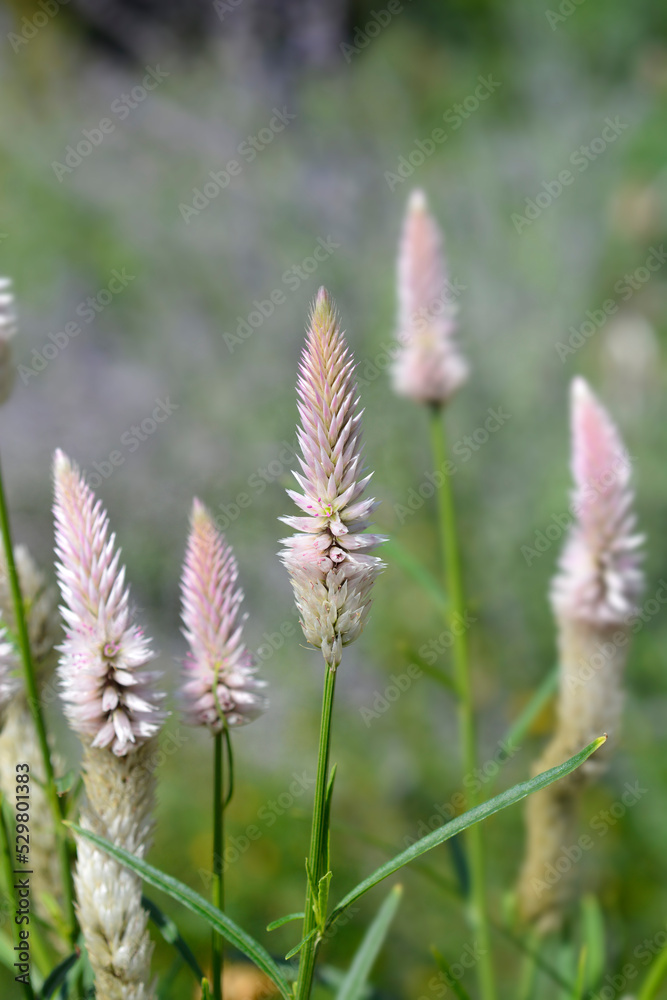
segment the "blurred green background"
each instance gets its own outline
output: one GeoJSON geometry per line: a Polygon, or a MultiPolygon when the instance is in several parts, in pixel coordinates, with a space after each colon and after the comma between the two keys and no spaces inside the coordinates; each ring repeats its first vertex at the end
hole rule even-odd
{"type": "MultiPolygon", "coordinates": [[[[398,509],[431,469],[425,413],[392,395],[384,369],[395,331],[395,251],[408,192],[422,186],[445,232],[452,276],[460,283],[460,341],[473,373],[447,414],[452,443],[482,427],[490,407],[510,414],[500,430],[458,466],[455,479],[467,585],[476,621],[471,631],[481,761],[487,760],[554,661],[554,630],[546,594],[561,542],[531,560],[523,552],[569,503],[567,383],[582,372],[618,419],[634,462],[641,524],[648,535],[647,599],[666,572],[667,414],[663,344],[667,333],[667,267],[628,280],[667,236],[667,10],[661,0],[560,2],[404,2],[376,32],[382,3],[172,5],[158,8],[70,3],[62,9],[17,2],[0,7],[0,271],[14,277],[20,317],[15,395],[2,414],[1,445],[16,535],[45,567],[51,566],[50,457],[60,445],[93,477],[122,545],[139,615],[156,639],[171,692],[185,648],[179,633],[178,581],[191,499],[196,493],[218,513],[238,556],[246,597],[248,643],[259,651],[272,702],[266,717],[235,735],[238,783],[227,829],[236,838],[259,819],[262,835],[227,872],[228,912],[266,942],[266,923],[301,906],[311,792],[288,794],[294,775],[314,774],[322,674],[321,655],[304,647],[286,575],[276,557],[289,485],[296,417],[294,381],[309,305],[320,283],[335,296],[364,381],[366,460],[375,475],[379,527],[437,573],[433,500],[405,518],[398,509]],[[620,132],[557,197],[543,194],[580,148],[599,137],[609,117],[620,132]],[[620,307],[573,352],[557,350],[609,298],[620,307]],[[284,297],[245,339],[236,330],[277,289],[284,297]],[[494,92],[463,118],[456,109],[491,75],[494,92]],[[168,398],[172,413],[149,433],[132,431],[168,398]],[[448,138],[420,163],[416,144],[443,126],[448,138]],[[241,167],[224,188],[204,186],[233,160],[241,167]],[[136,91],[150,68],[161,81],[149,92],[136,91]],[[314,270],[308,261],[320,240],[330,249],[314,270]],[[127,275],[122,290],[106,294],[114,271],[127,275]],[[267,133],[277,108],[289,124],[267,133]],[[240,145],[258,135],[256,156],[240,145]],[[239,494],[250,499],[237,518],[239,494]]],[[[363,713],[443,626],[425,592],[389,557],[365,636],[345,654],[337,700],[333,755],[337,764],[334,896],[387,856],[353,832],[379,836],[398,849],[460,788],[455,708],[448,692],[424,675],[377,719],[363,713]]],[[[640,779],[646,793],[577,866],[577,888],[597,894],[605,914],[609,973],[631,960],[636,948],[666,928],[667,691],[665,615],[654,614],[634,639],[628,669],[624,732],[610,771],[589,796],[581,822],[617,800],[625,782],[640,779]]],[[[210,803],[211,747],[207,734],[183,729],[175,715],[166,727],[168,752],[162,767],[153,862],[204,892],[211,845],[210,803]]],[[[431,943],[455,963],[470,939],[458,903],[418,873],[406,872],[404,902],[375,974],[378,990],[387,998],[433,997],[431,943]]],[[[496,922],[504,921],[523,850],[522,811],[515,807],[485,824],[490,904],[496,922]]],[[[376,891],[326,947],[325,961],[344,968],[382,894],[376,891]]],[[[499,789],[525,777],[552,723],[547,711],[497,779],[499,789]]],[[[502,997],[516,997],[523,959],[518,948],[494,935],[502,997]]],[[[205,957],[209,933],[195,918],[158,898],[205,957]]],[[[457,878],[457,856],[444,845],[430,860],[446,877],[457,878]]],[[[277,954],[297,943],[297,924],[270,936],[277,954]]],[[[79,751],[53,708],[60,746],[73,762],[79,751]]],[[[159,942],[154,967],[165,976],[174,954],[159,942]]],[[[169,996],[190,997],[191,978],[181,970],[169,996]]],[[[569,976],[574,956],[563,944],[553,958],[569,976]]],[[[20,996],[7,973],[0,969],[2,997],[20,996]]],[[[475,996],[475,973],[468,972],[463,985],[475,996]]],[[[545,979],[539,996],[557,996],[545,979]]]]}

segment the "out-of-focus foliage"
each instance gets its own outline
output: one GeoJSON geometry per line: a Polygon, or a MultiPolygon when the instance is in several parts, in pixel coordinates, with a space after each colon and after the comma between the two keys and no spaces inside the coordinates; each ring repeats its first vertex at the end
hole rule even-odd
{"type": "MultiPolygon", "coordinates": [[[[187,55],[157,38],[129,58],[95,46],[74,9],[60,10],[23,43],[11,38],[43,8],[13,4],[0,11],[0,271],[14,277],[22,331],[13,344],[21,371],[0,434],[16,534],[47,567],[51,561],[49,456],[60,445],[83,466],[110,510],[144,622],[150,622],[172,690],[184,645],[178,630],[178,578],[191,499],[197,493],[216,512],[237,552],[250,615],[247,630],[270,685],[271,711],[236,738],[237,790],[229,816],[230,858],[226,887],[231,915],[264,941],[266,923],[301,906],[322,672],[320,654],[304,648],[286,576],[276,557],[295,438],[295,374],[308,308],[320,283],[335,296],[362,375],[367,462],[374,469],[379,525],[436,571],[432,500],[418,499],[431,469],[424,412],[392,396],[385,372],[395,321],[395,249],[409,187],[422,185],[444,229],[460,308],[460,339],[473,373],[449,414],[467,584],[475,620],[471,633],[482,762],[491,760],[508,727],[555,660],[553,628],[546,594],[562,539],[569,490],[567,384],[576,371],[584,374],[618,420],[634,460],[641,522],[649,537],[646,599],[654,599],[666,574],[667,416],[664,357],[667,309],[667,260],[648,270],[664,251],[667,199],[667,16],[660,2],[415,3],[370,29],[380,5],[356,5],[324,60],[280,60],[233,25],[234,9],[187,55]],[[447,134],[405,180],[386,179],[428,142],[434,128],[447,134]],[[502,416],[496,433],[482,432],[489,409],[502,416]],[[160,82],[140,101],[142,81],[150,69],[160,82]],[[470,112],[481,76],[491,94],[470,112]],[[610,118],[618,135],[594,145],[610,118]],[[557,194],[561,170],[574,178],[557,194]],[[241,168],[225,182],[232,160],[241,168]]],[[[385,856],[352,832],[380,835],[396,850],[435,819],[461,785],[450,694],[423,675],[383,711],[381,697],[418,651],[443,633],[438,612],[404,570],[389,559],[365,636],[345,655],[334,733],[337,814],[335,897],[385,856]]],[[[579,888],[598,892],[607,927],[607,970],[633,963],[643,974],[647,947],[665,927],[666,685],[664,605],[654,602],[632,643],[623,739],[607,778],[589,794],[582,830],[617,802],[627,781],[647,790],[624,816],[606,825],[576,869],[579,888]]],[[[167,725],[154,863],[204,891],[208,888],[210,741],[174,719],[167,725]]],[[[406,876],[404,900],[376,975],[386,997],[431,997],[432,943],[454,964],[469,941],[458,904],[416,872],[406,876]]],[[[522,855],[522,815],[517,808],[487,823],[491,909],[500,922],[522,855]]],[[[374,896],[327,946],[326,960],[343,968],[380,901],[374,896]]],[[[526,776],[552,721],[546,713],[496,779],[500,788],[526,776]]],[[[523,959],[500,933],[495,938],[504,997],[514,997],[523,959]]],[[[209,938],[205,927],[158,899],[199,954],[209,938]]],[[[444,847],[433,861],[444,875],[457,878],[458,857],[444,847]]],[[[577,953],[564,944],[551,958],[574,979],[577,953]]],[[[277,954],[296,944],[295,924],[269,936],[277,954]]],[[[74,761],[77,748],[51,705],[61,745],[74,761]]],[[[166,976],[174,954],[159,940],[155,967],[166,976]]],[[[171,996],[189,996],[189,971],[174,978],[171,996]]],[[[7,1000],[20,996],[3,969],[0,987],[7,1000]]],[[[436,663],[449,667],[445,642],[436,663]]]]}

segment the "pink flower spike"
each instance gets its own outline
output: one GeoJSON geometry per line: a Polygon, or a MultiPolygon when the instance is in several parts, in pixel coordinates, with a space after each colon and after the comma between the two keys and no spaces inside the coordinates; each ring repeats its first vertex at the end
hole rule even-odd
{"type": "Polygon", "coordinates": [[[107,514],[82,476],[77,466],[59,449],[54,455],[56,571],[63,601],[61,612],[66,624],[66,639],[59,648],[61,655],[58,669],[65,712],[72,728],[93,747],[108,747],[118,756],[123,756],[139,747],[159,731],[166,715],[158,706],[164,695],[155,689],[155,683],[161,674],[143,669],[155,656],[141,629],[133,623],[129,605],[129,593],[124,585],[125,569],[119,567],[120,552],[115,549],[115,536],[110,534],[107,514]]]}
{"type": "Polygon", "coordinates": [[[429,212],[424,194],[421,190],[414,190],[409,199],[399,251],[398,264],[398,335],[399,347],[392,370],[394,391],[424,404],[445,405],[468,378],[468,365],[460,353],[455,340],[455,306],[453,302],[442,247],[442,235],[436,222],[429,212]]]}
{"type": "Polygon", "coordinates": [[[302,455],[299,459],[303,474],[293,473],[304,494],[287,491],[307,517],[282,517],[283,522],[300,533],[282,540],[286,548],[279,554],[291,577],[296,602],[306,640],[322,650],[325,660],[335,668],[340,661],[342,647],[354,641],[363,629],[370,607],[370,589],[385,564],[370,553],[384,538],[363,533],[377,504],[373,499],[361,499],[371,476],[364,476],[361,466],[361,428],[353,361],[332,302],[324,288],[320,289],[313,309],[297,385],[301,423],[298,434],[302,455]]]}
{"type": "Polygon", "coordinates": [[[552,600],[556,614],[585,621],[594,626],[623,625],[635,611],[644,580],[640,569],[642,536],[635,532],[636,518],[632,508],[633,496],[630,486],[631,462],[618,432],[610,417],[582,378],[575,378],[572,384],[572,470],[575,484],[571,506],[575,519],[559,563],[559,572],[553,583],[552,600]]]}
{"type": "Polygon", "coordinates": [[[239,613],[244,594],[237,585],[238,569],[233,551],[215,525],[209,511],[195,498],[192,509],[191,524],[181,582],[183,633],[191,650],[183,663],[181,697],[187,721],[193,725],[207,726],[215,733],[220,733],[225,723],[231,726],[249,723],[266,709],[266,699],[259,693],[266,684],[256,678],[253,660],[242,641],[242,626],[245,618],[239,613]]]}

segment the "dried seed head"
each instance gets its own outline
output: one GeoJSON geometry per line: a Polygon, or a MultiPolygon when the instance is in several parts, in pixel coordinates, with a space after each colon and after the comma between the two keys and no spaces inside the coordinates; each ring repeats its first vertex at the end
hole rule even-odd
{"type": "Polygon", "coordinates": [[[290,574],[303,630],[308,641],[321,648],[326,661],[334,666],[340,662],[341,648],[355,640],[363,629],[370,607],[370,590],[384,563],[368,553],[383,540],[381,536],[364,533],[377,502],[361,497],[371,477],[361,469],[361,427],[353,360],[342,333],[332,301],[322,287],[314,304],[297,386],[301,424],[297,431],[302,455],[298,460],[303,474],[293,473],[303,492],[286,491],[306,516],[280,519],[299,533],[283,541],[282,560],[290,574]]]}
{"type": "Polygon", "coordinates": [[[460,353],[455,340],[455,307],[448,282],[439,227],[429,212],[423,192],[415,189],[409,200],[398,257],[398,336],[399,346],[392,371],[394,390],[423,404],[445,405],[468,377],[468,365],[460,353]]]}
{"type": "Polygon", "coordinates": [[[630,486],[630,461],[616,428],[583,379],[576,378],[572,388],[572,467],[575,484],[572,508],[576,518],[564,547],[551,595],[558,626],[560,684],[556,733],[533,770],[535,774],[563,762],[604,732],[611,737],[605,746],[574,773],[530,797],[526,808],[527,850],[517,892],[522,914],[544,932],[560,927],[566,905],[573,892],[572,880],[559,879],[555,884],[548,875],[559,862],[564,844],[576,842],[578,805],[583,788],[604,770],[620,725],[623,701],[622,679],[627,656],[629,631],[642,589],[642,575],[639,568],[641,537],[636,534],[630,486]]]}
{"type": "Polygon", "coordinates": [[[59,675],[65,711],[72,728],[94,747],[110,747],[118,757],[135,749],[158,732],[166,715],[158,708],[164,694],[155,690],[155,683],[162,674],[144,669],[155,656],[146,637],[132,620],[124,567],[119,567],[120,551],[115,550],[115,535],[110,535],[107,515],[75,465],[61,451],[57,451],[54,459],[57,574],[64,606],[60,608],[65,622],[66,638],[60,649],[59,675]]]}
{"type": "Polygon", "coordinates": [[[237,584],[238,568],[232,549],[217,529],[208,510],[195,498],[191,516],[191,524],[181,582],[183,632],[191,650],[183,665],[183,683],[181,695],[187,720],[194,725],[207,725],[215,733],[220,732],[224,725],[242,725],[255,719],[266,707],[266,701],[260,692],[265,683],[256,678],[252,656],[246,649],[242,639],[242,628],[245,617],[239,613],[244,594],[237,584]]]}
{"type": "Polygon", "coordinates": [[[16,332],[16,319],[12,289],[12,283],[10,279],[0,276],[0,405],[6,401],[11,393],[14,381],[14,367],[11,363],[11,349],[10,342],[16,332]]]}
{"type": "MultiPolygon", "coordinates": [[[[14,550],[14,558],[20,583],[34,664],[38,671],[42,670],[51,658],[59,632],[59,620],[57,612],[55,588],[47,585],[45,576],[37,566],[25,546],[19,545],[14,550]]],[[[20,687],[20,656],[15,642],[16,627],[13,602],[4,550],[0,543],[0,709],[20,687]]]]}

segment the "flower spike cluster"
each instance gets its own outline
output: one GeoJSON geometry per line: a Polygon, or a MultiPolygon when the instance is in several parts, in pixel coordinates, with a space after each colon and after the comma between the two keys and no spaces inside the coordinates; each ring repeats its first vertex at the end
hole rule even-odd
{"type": "Polygon", "coordinates": [[[233,551],[215,525],[209,511],[195,498],[191,516],[191,524],[181,581],[183,633],[191,650],[183,665],[184,682],[181,689],[181,697],[187,720],[191,724],[208,726],[213,733],[220,733],[225,723],[231,726],[249,723],[266,709],[266,701],[260,692],[265,683],[256,678],[252,655],[246,649],[242,639],[243,616],[239,614],[244,592],[237,586],[238,568],[233,551]]]}
{"type": "Polygon", "coordinates": [[[165,716],[158,706],[164,695],[155,690],[155,681],[161,676],[159,672],[143,669],[155,656],[146,637],[132,620],[124,568],[119,567],[120,552],[115,549],[115,536],[109,533],[108,516],[75,465],[61,451],[57,451],[54,459],[57,574],[64,605],[61,610],[66,626],[66,638],[62,646],[59,669],[65,712],[73,729],[94,747],[110,747],[115,755],[122,756],[142,745],[157,733],[165,716]]]}
{"type": "Polygon", "coordinates": [[[572,385],[572,470],[575,486],[572,498],[572,506],[576,519],[563,552],[552,590],[552,600],[557,616],[579,619],[601,627],[614,624],[623,625],[635,611],[643,580],[640,568],[642,536],[635,533],[636,518],[632,509],[633,495],[630,486],[630,458],[613,423],[582,378],[576,378],[572,385]]]}
{"type": "Polygon", "coordinates": [[[575,841],[578,802],[585,783],[595,779],[604,768],[620,726],[623,701],[622,681],[631,627],[636,618],[643,581],[640,565],[642,537],[636,534],[630,478],[630,461],[617,429],[584,380],[578,377],[572,384],[572,469],[575,486],[571,508],[575,516],[559,564],[559,571],[552,585],[551,600],[558,626],[559,686],[557,726],[553,737],[533,769],[535,774],[559,764],[604,732],[611,737],[605,747],[573,774],[530,797],[527,806],[527,851],[519,885],[519,901],[523,916],[545,931],[559,927],[572,888],[566,879],[554,882],[548,877],[562,852],[562,845],[575,841]]]}
{"type": "Polygon", "coordinates": [[[286,491],[305,515],[280,519],[298,533],[284,540],[281,558],[290,575],[304,633],[309,643],[321,648],[326,661],[334,668],[340,662],[342,646],[352,643],[363,629],[370,607],[370,590],[384,564],[369,552],[384,540],[381,536],[364,533],[377,502],[361,497],[372,475],[364,475],[361,465],[361,428],[353,361],[332,302],[325,290],[321,287],[315,303],[300,366],[298,385],[300,425],[297,433],[302,455],[299,459],[302,473],[293,473],[303,492],[286,491]]]}
{"type": "Polygon", "coordinates": [[[451,299],[442,247],[442,238],[438,225],[429,212],[423,192],[415,189],[409,199],[399,251],[398,264],[398,348],[392,372],[395,391],[420,403],[435,405],[445,405],[468,377],[468,365],[460,353],[455,340],[455,307],[451,299]]]}

